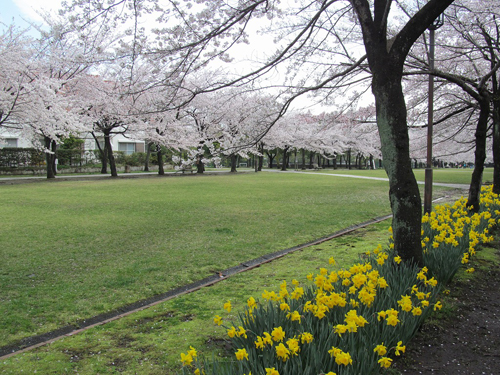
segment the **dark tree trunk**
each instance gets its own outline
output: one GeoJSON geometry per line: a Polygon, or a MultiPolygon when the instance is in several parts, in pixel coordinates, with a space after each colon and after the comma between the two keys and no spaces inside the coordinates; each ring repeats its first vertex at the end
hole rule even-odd
{"type": "Polygon", "coordinates": [[[337,168],[337,156],[336,154],[333,160],[333,169],[336,170],[337,168]]]}
{"type": "Polygon", "coordinates": [[[283,149],[283,157],[281,169],[282,171],[286,171],[287,170],[289,154],[288,149],[289,151],[289,147],[288,146],[283,149]]]}
{"type": "Polygon", "coordinates": [[[258,171],[262,171],[263,165],[264,156],[263,158],[264,151],[264,145],[265,144],[261,143],[259,153],[260,151],[260,156],[258,158],[258,171]]]}
{"type": "Polygon", "coordinates": [[[101,174],[106,174],[108,173],[107,169],[108,163],[107,150],[105,145],[103,150],[101,147],[100,149],[102,166],[101,167],[101,174]]]}
{"type": "Polygon", "coordinates": [[[165,175],[164,168],[163,155],[160,144],[156,146],[158,165],[158,174],[161,175],[165,175]]]}
{"type": "Polygon", "coordinates": [[[203,174],[205,170],[205,166],[203,161],[204,151],[204,141],[201,141],[198,147],[198,154],[196,158],[196,162],[195,162],[197,170],[197,173],[202,174],[203,174]]]}
{"type": "Polygon", "coordinates": [[[306,169],[306,165],[305,162],[306,164],[305,153],[305,149],[302,149],[301,156],[302,164],[301,169],[304,170],[306,169]]]}
{"type": "Polygon", "coordinates": [[[313,169],[314,167],[313,163],[314,161],[314,152],[310,151],[309,156],[309,169],[313,169]]]}
{"type": "Polygon", "coordinates": [[[479,103],[480,107],[480,112],[477,126],[475,134],[475,163],[470,185],[468,200],[466,206],[475,212],[479,212],[480,195],[483,171],[484,171],[484,162],[486,158],[486,146],[487,128],[490,109],[490,97],[484,88],[480,94],[480,99],[479,103]]]}
{"type": "Polygon", "coordinates": [[[500,88],[498,82],[497,74],[494,74],[493,77],[493,139],[493,159],[494,163],[493,182],[493,192],[496,194],[500,194],[500,88]]]}
{"type": "Polygon", "coordinates": [[[232,173],[236,173],[237,171],[237,155],[235,154],[231,154],[230,157],[231,168],[230,172],[232,173]]]}
{"type": "Polygon", "coordinates": [[[115,159],[113,153],[110,137],[110,133],[104,133],[105,147],[106,152],[107,150],[107,158],[109,162],[112,177],[116,177],[118,176],[117,171],[115,159]]]}
{"type": "Polygon", "coordinates": [[[374,169],[374,162],[373,155],[370,155],[369,162],[369,169],[372,170],[374,169]]]}
{"type": "Polygon", "coordinates": [[[145,172],[149,172],[149,165],[151,153],[151,148],[153,144],[148,142],[149,143],[146,143],[147,150],[146,151],[146,156],[145,160],[144,169],[145,172]]]}
{"type": "Polygon", "coordinates": [[[407,128],[406,107],[402,90],[400,75],[387,72],[387,74],[374,75],[372,87],[376,101],[377,121],[381,142],[385,169],[388,176],[390,189],[389,194],[393,217],[392,225],[395,248],[396,252],[402,257],[404,261],[415,262],[420,265],[424,263],[420,236],[422,211],[420,194],[416,180],[411,167],[411,160],[409,154],[409,140],[407,128]]]}
{"type": "Polygon", "coordinates": [[[268,166],[271,170],[273,167],[273,163],[275,156],[276,158],[276,153],[274,153],[270,151],[266,151],[266,153],[269,159],[268,166]]]}
{"type": "Polygon", "coordinates": [[[346,163],[349,170],[351,170],[351,150],[349,149],[347,153],[346,163]]]}
{"type": "Polygon", "coordinates": [[[46,171],[47,179],[51,179],[55,178],[56,174],[55,161],[55,141],[54,141],[48,137],[44,137],[45,146],[46,150],[45,157],[46,155],[46,171]]]}
{"type": "Polygon", "coordinates": [[[107,151],[105,147],[103,148],[105,149],[102,148],[100,143],[94,132],[90,132],[93,137],[96,143],[97,147],[98,148],[101,161],[101,174],[107,174],[107,151]]]}
{"type": "Polygon", "coordinates": [[[204,173],[205,169],[205,166],[202,160],[202,157],[200,156],[199,155],[196,162],[197,172],[197,173],[201,173],[200,174],[204,173]]]}

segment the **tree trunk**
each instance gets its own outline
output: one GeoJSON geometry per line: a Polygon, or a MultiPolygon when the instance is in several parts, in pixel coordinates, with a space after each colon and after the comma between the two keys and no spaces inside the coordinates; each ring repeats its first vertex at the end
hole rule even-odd
{"type": "Polygon", "coordinates": [[[46,152],[45,154],[46,158],[46,171],[47,179],[51,179],[55,178],[56,174],[55,167],[55,141],[54,141],[48,137],[44,137],[46,152]]]}
{"type": "Polygon", "coordinates": [[[94,132],[90,132],[93,137],[96,143],[97,147],[98,148],[101,161],[101,174],[107,174],[107,152],[105,148],[103,149],[100,144],[99,141],[94,132]]]}
{"type": "Polygon", "coordinates": [[[500,89],[496,73],[493,77],[493,142],[493,159],[494,163],[493,182],[493,192],[496,194],[500,194],[500,89]]]}
{"type": "Polygon", "coordinates": [[[165,175],[164,168],[163,156],[162,152],[161,147],[162,146],[158,145],[156,147],[157,152],[158,168],[158,175],[165,175]]]}
{"type": "Polygon", "coordinates": [[[301,169],[304,170],[306,169],[305,158],[305,149],[303,148],[301,153],[301,157],[302,163],[301,169]]]}
{"type": "Polygon", "coordinates": [[[105,132],[104,136],[105,144],[105,149],[107,152],[107,158],[109,162],[112,177],[116,177],[118,176],[117,171],[115,160],[110,139],[110,134],[105,132]]]}
{"type": "Polygon", "coordinates": [[[385,68],[385,64],[383,70],[373,75],[372,88],[375,97],[377,117],[377,125],[379,130],[384,166],[389,179],[389,196],[393,215],[392,226],[395,250],[405,262],[414,262],[421,266],[423,265],[423,256],[421,242],[421,223],[422,211],[420,194],[416,180],[411,167],[411,161],[409,153],[409,138],[407,128],[407,113],[401,83],[401,75],[385,68]]]}
{"type": "Polygon", "coordinates": [[[153,144],[154,143],[146,143],[147,150],[146,151],[146,156],[145,160],[144,169],[145,172],[149,172],[149,165],[151,153],[151,148],[153,144]]]}
{"type": "Polygon", "coordinates": [[[231,154],[230,156],[231,168],[230,172],[232,173],[236,173],[237,171],[237,155],[235,154],[231,154]]]}
{"type": "Polygon", "coordinates": [[[493,180],[493,193],[500,195],[500,105],[497,105],[497,108],[495,108],[495,112],[497,113],[496,117],[494,121],[493,130],[493,159],[494,163],[493,180]]]}
{"type": "Polygon", "coordinates": [[[262,142],[260,145],[260,155],[258,159],[258,171],[262,171],[263,165],[264,156],[263,158],[264,151],[264,145],[262,142]]]}
{"type": "Polygon", "coordinates": [[[204,173],[205,169],[205,166],[202,160],[202,157],[200,156],[199,155],[196,162],[197,172],[197,173],[201,173],[200,174],[204,173]]]}
{"type": "Polygon", "coordinates": [[[314,161],[314,152],[310,151],[309,156],[309,169],[313,169],[314,167],[313,163],[314,161]]]}
{"type": "Polygon", "coordinates": [[[287,170],[288,162],[288,153],[289,147],[285,147],[283,150],[283,157],[281,169],[282,171],[286,171],[287,170]]]}
{"type": "Polygon", "coordinates": [[[484,171],[484,163],[486,156],[486,144],[487,128],[490,109],[490,98],[487,92],[483,89],[480,94],[480,99],[479,103],[480,107],[480,112],[477,126],[475,134],[475,163],[470,185],[468,200],[466,206],[475,212],[479,212],[480,195],[483,171],[484,171]]]}
{"type": "Polygon", "coordinates": [[[104,148],[105,149],[100,148],[101,158],[101,164],[102,162],[101,170],[101,174],[106,174],[108,173],[107,169],[108,163],[107,150],[105,145],[104,148]]]}
{"type": "Polygon", "coordinates": [[[273,161],[276,155],[277,154],[271,153],[273,152],[266,151],[266,153],[269,159],[268,166],[271,170],[273,167],[273,161]]]}
{"type": "Polygon", "coordinates": [[[347,153],[347,157],[346,164],[348,165],[346,165],[349,170],[351,170],[351,150],[349,149],[347,153]]]}

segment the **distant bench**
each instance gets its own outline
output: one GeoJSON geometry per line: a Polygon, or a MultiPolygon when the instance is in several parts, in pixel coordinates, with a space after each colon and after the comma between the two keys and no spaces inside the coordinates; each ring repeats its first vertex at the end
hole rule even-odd
{"type": "Polygon", "coordinates": [[[182,172],[183,174],[188,171],[192,173],[195,172],[195,171],[192,166],[193,165],[185,165],[181,167],[176,171],[178,172],[182,172]]]}

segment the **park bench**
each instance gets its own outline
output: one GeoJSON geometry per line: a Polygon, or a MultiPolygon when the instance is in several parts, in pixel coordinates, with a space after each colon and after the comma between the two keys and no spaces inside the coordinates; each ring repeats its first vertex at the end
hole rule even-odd
{"type": "Polygon", "coordinates": [[[182,172],[183,174],[188,171],[192,173],[195,172],[195,171],[192,166],[193,165],[184,165],[180,167],[177,171],[178,172],[182,172]]]}

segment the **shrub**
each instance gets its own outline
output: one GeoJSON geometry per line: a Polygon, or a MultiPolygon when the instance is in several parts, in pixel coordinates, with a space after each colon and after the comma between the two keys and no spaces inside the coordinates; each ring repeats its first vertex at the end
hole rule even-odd
{"type": "Polygon", "coordinates": [[[34,148],[10,148],[6,147],[1,149],[0,150],[0,166],[5,167],[25,167],[42,166],[45,162],[45,154],[41,151],[34,148]]]}

